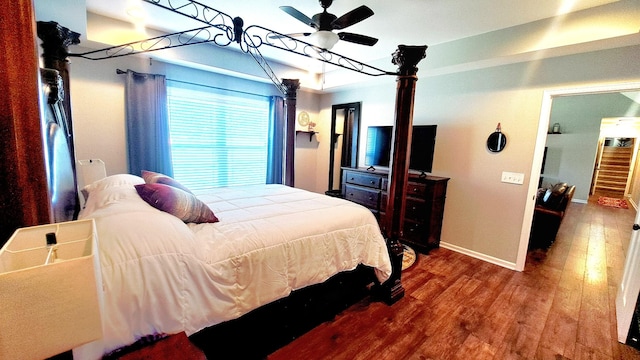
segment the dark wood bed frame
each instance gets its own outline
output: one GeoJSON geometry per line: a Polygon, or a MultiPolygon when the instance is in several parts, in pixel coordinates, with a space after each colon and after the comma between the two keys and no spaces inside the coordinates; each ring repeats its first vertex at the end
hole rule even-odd
{"type": "MultiPolygon", "coordinates": [[[[11,164],[6,171],[7,176],[2,184],[11,191],[0,199],[0,215],[8,215],[9,229],[2,234],[4,242],[16,228],[72,220],[77,217],[78,207],[72,120],[70,112],[68,46],[79,43],[79,35],[55,23],[38,23],[37,34],[42,41],[44,65],[47,69],[42,71],[42,111],[45,116],[41,119],[35,99],[39,97],[37,52],[30,49],[25,53],[22,46],[17,50],[15,44],[35,43],[33,12],[29,1],[19,0],[2,9],[2,20],[15,29],[30,29],[2,40],[6,56],[15,62],[0,77],[12,89],[22,86],[19,94],[10,93],[2,103],[9,111],[1,116],[8,118],[9,130],[0,133],[0,140],[4,143],[0,157],[4,164],[11,164]]],[[[406,188],[417,68],[418,62],[425,57],[426,46],[408,46],[400,45],[393,57],[393,63],[398,66],[393,152],[388,191],[387,224],[383,227],[392,259],[393,275],[385,284],[376,284],[372,269],[362,266],[353,271],[341,273],[324,283],[293,292],[289,297],[264,306],[238,319],[213,326],[191,336],[191,340],[206,353],[219,355],[220,344],[248,351],[244,357],[263,357],[367,296],[393,304],[404,296],[401,280],[402,247],[398,240],[401,232],[406,188]]],[[[297,80],[286,80],[282,83],[290,90],[286,95],[288,127],[295,123],[295,101],[298,85],[297,80]]],[[[286,181],[292,185],[293,177],[286,181]]]]}

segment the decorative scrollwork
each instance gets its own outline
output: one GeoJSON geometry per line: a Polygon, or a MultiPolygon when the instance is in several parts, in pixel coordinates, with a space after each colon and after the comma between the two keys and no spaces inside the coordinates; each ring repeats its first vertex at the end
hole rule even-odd
{"type": "MultiPolygon", "coordinates": [[[[261,67],[267,76],[272,81],[273,85],[277,87],[283,95],[287,95],[287,88],[279,80],[277,76],[272,69],[266,60],[262,55],[258,49],[260,45],[256,45],[251,37],[245,32],[243,32],[242,40],[243,40],[245,45],[244,48],[241,40],[240,45],[243,51],[251,55],[259,66],[261,67]]],[[[260,38],[256,38],[256,40],[261,40],[260,38]]]]}
{"type": "Polygon", "coordinates": [[[317,46],[275,31],[256,25],[251,25],[245,29],[245,39],[249,38],[252,39],[251,46],[259,47],[263,45],[269,46],[328,63],[350,70],[372,76],[393,75],[397,75],[397,72],[389,72],[366,64],[356,60],[325,49],[322,49],[317,46]]]}
{"type": "Polygon", "coordinates": [[[169,34],[147,39],[83,53],[78,53],[68,54],[72,57],[80,57],[92,60],[99,60],[130,55],[139,53],[143,53],[184,46],[205,43],[213,43],[222,47],[230,45],[233,37],[229,37],[229,33],[233,33],[233,29],[225,28],[220,29],[220,26],[207,26],[205,27],[169,34]],[[214,28],[222,31],[213,32],[214,28]]]}
{"type": "Polygon", "coordinates": [[[243,30],[243,20],[238,17],[234,18],[224,13],[193,0],[142,0],[148,3],[201,22],[208,26],[195,29],[173,33],[144,40],[79,54],[68,54],[92,60],[97,60],[165,49],[201,43],[213,43],[222,47],[228,46],[233,42],[237,42],[242,51],[251,55],[278,89],[285,93],[286,90],[258,49],[265,46],[276,48],[371,76],[396,75],[400,73],[386,71],[297,39],[257,25],[251,25],[243,30]]]}
{"type": "MultiPolygon", "coordinates": [[[[188,0],[142,0],[148,3],[164,8],[172,12],[177,13],[212,26],[221,26],[220,28],[233,29],[233,18],[225,13],[212,8],[196,1],[188,0]]],[[[233,32],[230,35],[230,40],[233,41],[233,32]]]]}

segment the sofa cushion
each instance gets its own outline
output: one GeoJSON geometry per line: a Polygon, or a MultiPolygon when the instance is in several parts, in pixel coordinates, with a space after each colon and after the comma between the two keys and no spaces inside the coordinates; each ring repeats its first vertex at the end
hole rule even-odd
{"type": "Polygon", "coordinates": [[[546,193],[543,199],[542,205],[547,208],[552,209],[556,209],[562,202],[565,192],[568,188],[568,184],[563,182],[564,183],[558,183],[554,185],[552,189],[546,193]]]}

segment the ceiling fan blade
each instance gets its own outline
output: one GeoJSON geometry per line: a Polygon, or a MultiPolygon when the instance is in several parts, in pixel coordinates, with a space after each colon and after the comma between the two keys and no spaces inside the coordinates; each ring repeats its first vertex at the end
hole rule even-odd
{"type": "Polygon", "coordinates": [[[340,30],[346,28],[359,22],[366,19],[375,13],[368,7],[363,5],[341,16],[332,22],[332,28],[336,30],[340,30]]]}
{"type": "Polygon", "coordinates": [[[371,46],[375,45],[378,41],[378,39],[376,38],[371,37],[363,35],[345,32],[340,32],[342,33],[338,33],[339,39],[345,41],[363,45],[371,46]]]}
{"type": "Polygon", "coordinates": [[[311,32],[306,32],[304,33],[295,33],[280,35],[273,34],[268,36],[268,38],[273,39],[279,39],[291,37],[297,37],[308,36],[312,34],[311,32]]]}
{"type": "Polygon", "coordinates": [[[311,27],[316,28],[318,27],[318,24],[313,20],[301,12],[294,8],[290,6],[280,6],[281,11],[282,10],[296,19],[302,22],[311,27]]]}

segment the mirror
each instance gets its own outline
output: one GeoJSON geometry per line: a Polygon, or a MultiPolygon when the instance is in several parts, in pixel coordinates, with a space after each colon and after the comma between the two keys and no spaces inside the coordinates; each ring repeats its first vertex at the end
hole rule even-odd
{"type": "Polygon", "coordinates": [[[359,130],[361,102],[356,102],[352,103],[332,105],[331,128],[330,133],[332,136],[330,147],[329,166],[328,193],[336,194],[340,194],[341,178],[341,167],[346,166],[353,167],[357,167],[358,138],[359,130]]]}
{"type": "Polygon", "coordinates": [[[506,145],[507,140],[505,135],[501,131],[501,127],[499,122],[494,133],[490,134],[487,140],[487,147],[490,152],[501,152],[506,145]]]}

